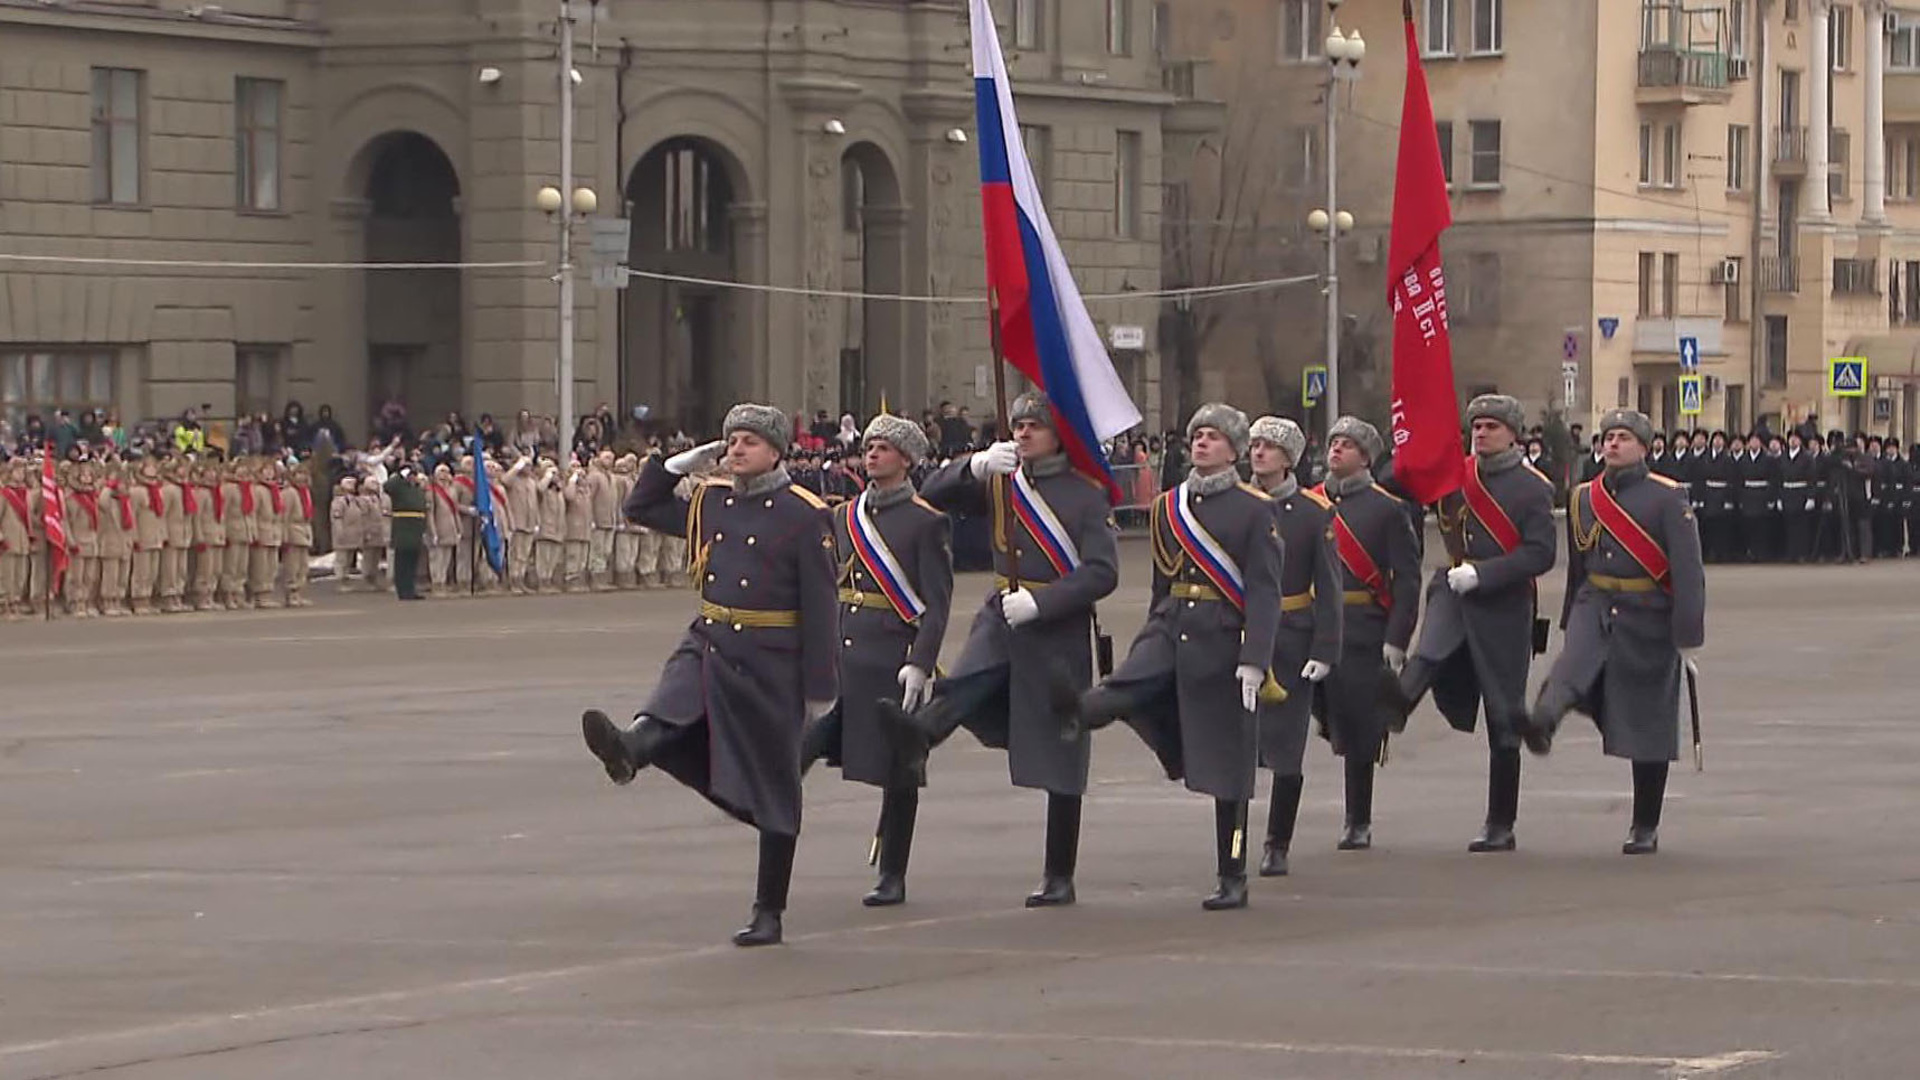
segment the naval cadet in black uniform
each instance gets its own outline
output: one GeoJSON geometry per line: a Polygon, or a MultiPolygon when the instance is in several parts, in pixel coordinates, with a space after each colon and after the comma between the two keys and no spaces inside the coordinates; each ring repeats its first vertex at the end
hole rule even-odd
{"type": "Polygon", "coordinates": [[[884,791],[873,856],[878,866],[878,883],[862,900],[867,907],[890,906],[905,902],[905,883],[924,772],[902,761],[895,735],[883,725],[877,702],[889,698],[911,713],[930,699],[937,662],[948,619],[952,592],[951,524],[948,517],[918,496],[909,472],[929,454],[929,444],[922,427],[910,420],[882,413],[874,417],[863,434],[864,464],[869,483],[864,492],[832,509],[841,606],[840,705],[807,732],[802,769],[821,757],[840,768],[844,779],[879,787],[884,791]]]}
{"type": "Polygon", "coordinates": [[[665,665],[656,688],[631,725],[622,729],[596,709],[581,718],[586,742],[615,784],[625,784],[651,763],[759,832],[759,873],[752,919],[732,940],[743,947],[779,943],[801,816],[801,741],[804,724],[827,714],[838,697],[838,623],[833,540],[828,510],[818,495],[792,484],[782,462],[790,429],[783,413],[767,405],[740,404],[724,418],[725,442],[711,442],[666,459],[649,459],[622,509],[627,521],[688,540],[689,572],[701,592],[700,612],[665,665]],[[688,499],[674,494],[681,477],[702,471],[722,454],[728,477],[697,483],[688,499]]]}
{"type": "Polygon", "coordinates": [[[1420,595],[1419,545],[1403,502],[1375,483],[1370,465],[1381,458],[1385,446],[1376,428],[1356,417],[1340,417],[1329,431],[1329,477],[1321,491],[1335,504],[1328,537],[1341,566],[1344,609],[1341,656],[1330,677],[1317,687],[1317,707],[1333,749],[1345,764],[1346,826],[1337,847],[1341,850],[1370,849],[1375,765],[1383,759],[1389,731],[1405,726],[1405,703],[1397,684],[1417,620],[1420,595]]]}
{"type": "Polygon", "coordinates": [[[1208,403],[1196,410],[1187,427],[1191,466],[1185,481],[1155,499],[1149,519],[1154,561],[1150,614],[1117,671],[1082,696],[1078,716],[1067,719],[1072,738],[1123,717],[1157,756],[1169,777],[1215,799],[1217,889],[1201,902],[1206,911],[1247,906],[1246,841],[1247,811],[1256,785],[1259,694],[1268,683],[1280,615],[1281,545],[1269,495],[1240,481],[1235,465],[1248,446],[1249,425],[1245,414],[1225,404],[1208,403]]]}
{"type": "Polygon", "coordinates": [[[1800,431],[1796,428],[1787,435],[1787,450],[1780,460],[1780,496],[1784,534],[1783,558],[1789,563],[1805,563],[1813,560],[1814,524],[1819,507],[1820,467],[1814,452],[1810,452],[1800,431]]]}
{"type": "Polygon", "coordinates": [[[1682,681],[1693,669],[1693,656],[1705,641],[1706,580],[1695,517],[1682,488],[1648,471],[1644,459],[1652,428],[1644,414],[1619,408],[1604,415],[1601,426],[1607,467],[1601,478],[1577,488],[1568,510],[1569,558],[1562,626],[1566,640],[1532,709],[1524,738],[1535,753],[1549,753],[1554,732],[1566,713],[1576,709],[1596,719],[1607,755],[1632,761],[1634,792],[1632,826],[1623,854],[1654,854],[1670,763],[1678,758],[1682,681]]]}
{"type": "Polygon", "coordinates": [[[1471,853],[1514,851],[1520,779],[1521,732],[1525,725],[1528,674],[1536,642],[1537,578],[1552,569],[1558,557],[1551,481],[1522,461],[1516,440],[1525,418],[1518,399],[1490,393],[1473,398],[1468,407],[1473,453],[1465,464],[1462,517],[1443,515],[1442,530],[1460,530],[1465,562],[1434,574],[1429,586],[1419,643],[1402,676],[1402,691],[1412,704],[1431,690],[1437,707],[1455,730],[1472,733],[1484,706],[1489,748],[1488,804],[1483,830],[1468,844],[1471,853]]]}
{"type": "Polygon", "coordinates": [[[1061,447],[1053,408],[1042,393],[1030,392],[1017,398],[1008,412],[1015,438],[960,457],[928,478],[921,496],[943,510],[973,515],[1013,513],[1013,552],[1004,551],[1002,529],[994,529],[996,588],[980,606],[955,669],[937,684],[932,702],[911,716],[883,701],[880,709],[906,744],[923,752],[965,725],[985,746],[1007,749],[1011,783],[1048,792],[1044,878],[1041,887],[1025,899],[1029,908],[1073,904],[1082,801],[1088,780],[1090,739],[1062,740],[1060,711],[1072,708],[1072,697],[1092,683],[1095,604],[1114,590],[1118,580],[1117,548],[1108,495],[1101,482],[1073,471],[1061,447]]]}
{"type": "Polygon", "coordinates": [[[1328,534],[1333,503],[1317,491],[1303,488],[1293,469],[1306,450],[1306,435],[1291,419],[1264,415],[1250,425],[1250,458],[1254,484],[1269,494],[1283,548],[1281,613],[1271,671],[1287,696],[1281,701],[1264,695],[1259,708],[1259,763],[1274,773],[1260,872],[1261,877],[1286,876],[1303,786],[1303,757],[1309,735],[1313,688],[1329,676],[1341,653],[1343,582],[1328,534]]]}

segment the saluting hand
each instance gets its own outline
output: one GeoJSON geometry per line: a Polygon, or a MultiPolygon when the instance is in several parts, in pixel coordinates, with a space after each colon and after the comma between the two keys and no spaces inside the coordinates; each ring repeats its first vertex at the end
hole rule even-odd
{"type": "Polygon", "coordinates": [[[681,477],[697,471],[703,471],[717,461],[725,447],[724,441],[714,440],[671,456],[664,463],[664,468],[670,473],[681,477]]]}

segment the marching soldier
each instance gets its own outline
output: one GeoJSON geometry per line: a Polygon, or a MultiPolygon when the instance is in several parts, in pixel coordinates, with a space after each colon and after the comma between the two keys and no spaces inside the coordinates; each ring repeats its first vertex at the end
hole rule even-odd
{"type": "Polygon", "coordinates": [[[166,498],[160,479],[159,462],[150,455],[140,459],[135,467],[135,489],[132,496],[136,533],[131,573],[131,608],[134,615],[145,615],[154,613],[153,602],[160,575],[160,566],[167,544],[166,498]]]}
{"type": "Polygon", "coordinates": [[[1706,580],[1694,514],[1677,485],[1648,471],[1643,460],[1652,429],[1643,414],[1618,408],[1607,413],[1601,423],[1607,467],[1602,477],[1579,488],[1568,506],[1568,578],[1562,624],[1566,642],[1535,702],[1525,736],[1529,749],[1545,755],[1566,712],[1577,709],[1597,718],[1606,754],[1633,762],[1634,800],[1632,827],[1623,854],[1654,854],[1670,762],[1678,758],[1682,678],[1691,676],[1693,656],[1705,639],[1706,580]]]}
{"type": "Polygon", "coordinates": [[[129,563],[136,535],[131,501],[125,489],[124,465],[108,465],[103,492],[100,531],[101,566],[99,592],[102,613],[109,618],[128,615],[129,563]]]}
{"type": "Polygon", "coordinates": [[[0,617],[12,622],[27,611],[26,594],[30,580],[31,490],[27,484],[31,466],[27,458],[19,457],[6,462],[0,468],[0,617]]]}
{"type": "Polygon", "coordinates": [[[1814,452],[1808,450],[1800,430],[1789,431],[1787,438],[1788,449],[1780,463],[1780,496],[1784,529],[1784,559],[1791,563],[1813,562],[1813,528],[1819,503],[1821,478],[1820,467],[1814,452]]]}
{"type": "Polygon", "coordinates": [[[215,610],[214,594],[218,587],[226,555],[228,506],[223,495],[219,465],[212,460],[193,464],[189,476],[195,497],[192,531],[194,550],[189,587],[192,610],[203,612],[215,610]]]}
{"type": "Polygon", "coordinates": [[[1468,405],[1473,450],[1462,479],[1465,508],[1457,522],[1442,519],[1443,531],[1458,528],[1465,561],[1432,577],[1418,647],[1402,676],[1402,690],[1411,705],[1431,690],[1436,705],[1453,728],[1471,734],[1484,707],[1490,758],[1487,814],[1482,832],[1469,843],[1470,853],[1514,851],[1519,792],[1521,733],[1525,726],[1527,679],[1532,656],[1544,642],[1534,631],[1537,608],[1536,578],[1552,569],[1557,556],[1551,480],[1522,463],[1515,441],[1525,421],[1521,404],[1513,397],[1489,394],[1476,397],[1468,405]]]}
{"type": "Polygon", "coordinates": [[[100,571],[100,537],[102,525],[96,466],[91,461],[82,461],[71,469],[65,522],[72,559],[66,575],[65,590],[68,613],[77,618],[89,618],[102,614],[98,599],[100,571]]]}
{"type": "MultiPolygon", "coordinates": [[[[638,571],[641,534],[640,528],[625,520],[624,515],[616,514],[613,539],[612,574],[614,587],[624,590],[639,587],[638,571]]],[[[639,465],[639,458],[631,452],[618,458],[612,468],[615,506],[623,506],[635,484],[639,465]]]]}
{"type": "Polygon", "coordinates": [[[1342,582],[1327,535],[1333,505],[1322,493],[1302,488],[1293,470],[1306,448],[1306,436],[1292,420],[1267,415],[1253,422],[1250,429],[1250,454],[1254,483],[1269,495],[1278,526],[1283,553],[1279,626],[1271,668],[1286,696],[1282,702],[1264,698],[1259,709],[1259,763],[1275,773],[1259,876],[1285,876],[1302,792],[1302,764],[1309,733],[1313,688],[1329,675],[1341,652],[1342,582]]]}
{"type": "Polygon", "coordinates": [[[1258,710],[1273,658],[1281,610],[1282,546],[1269,496],[1240,482],[1234,465],[1247,448],[1250,430],[1244,412],[1213,402],[1197,409],[1187,425],[1191,466],[1185,481],[1153,502],[1150,525],[1154,564],[1151,613],[1118,670],[1081,696],[1078,716],[1069,719],[1070,729],[1095,729],[1123,716],[1160,760],[1168,776],[1215,800],[1217,888],[1201,902],[1205,911],[1237,909],[1248,903],[1245,846],[1248,807],[1255,789],[1258,749],[1258,710]]]}
{"type": "Polygon", "coordinates": [[[422,551],[426,541],[427,494],[412,465],[404,465],[385,483],[383,491],[392,508],[390,515],[392,574],[398,600],[405,601],[422,600],[417,583],[422,551]]]}
{"type": "Polygon", "coordinates": [[[290,486],[284,501],[282,560],[282,571],[286,581],[286,606],[295,608],[311,606],[304,594],[309,579],[314,513],[310,468],[306,462],[293,466],[289,472],[290,486]]]}
{"type": "Polygon", "coordinates": [[[1073,904],[1082,804],[1090,765],[1090,739],[1062,740],[1059,712],[1093,680],[1094,607],[1118,584],[1117,549],[1106,490],[1097,481],[1073,471],[1062,449],[1051,404],[1044,395],[1031,391],[1017,398],[1008,412],[1015,438],[959,458],[926,479],[922,496],[939,509],[979,515],[1013,512],[1013,552],[1003,550],[1003,530],[995,535],[996,590],[981,604],[955,670],[937,685],[933,701],[911,716],[882,702],[881,709],[914,759],[964,725],[986,746],[1007,749],[1012,784],[1048,791],[1044,877],[1041,887],[1025,899],[1029,908],[1073,904]]]}
{"type": "Polygon", "coordinates": [[[629,728],[617,727],[602,711],[590,710],[581,718],[586,742],[616,785],[630,782],[639,770],[653,764],[759,832],[759,872],[752,921],[732,938],[741,947],[779,943],[801,815],[801,738],[804,725],[825,715],[839,696],[837,658],[839,644],[831,524],[819,498],[794,486],[780,461],[790,432],[785,416],[772,407],[742,403],[724,418],[725,443],[711,442],[662,462],[650,458],[623,512],[629,519],[687,539],[702,595],[700,613],[665,666],[653,694],[629,728]],[[672,494],[679,478],[714,460],[724,447],[731,478],[708,481],[686,501],[672,494]]]}
{"type": "Polygon", "coordinates": [[[882,413],[873,418],[863,435],[869,486],[860,497],[831,508],[841,601],[840,705],[810,731],[803,747],[802,770],[821,757],[840,767],[843,779],[880,787],[884,793],[874,847],[879,879],[862,903],[871,907],[902,904],[923,773],[901,762],[892,733],[884,727],[877,701],[890,698],[910,713],[929,700],[953,593],[949,518],[917,495],[908,473],[931,449],[922,429],[910,420],[882,413]]]}
{"type": "Polygon", "coordinates": [[[1330,430],[1328,459],[1329,477],[1321,490],[1335,505],[1329,536],[1342,570],[1343,617],[1341,658],[1328,679],[1317,688],[1319,711],[1334,752],[1344,759],[1346,822],[1339,850],[1370,849],[1375,764],[1383,759],[1390,731],[1405,724],[1405,705],[1397,684],[1417,620],[1420,588],[1418,544],[1402,501],[1375,483],[1370,467],[1385,450],[1376,428],[1353,416],[1340,417],[1330,430]]]}

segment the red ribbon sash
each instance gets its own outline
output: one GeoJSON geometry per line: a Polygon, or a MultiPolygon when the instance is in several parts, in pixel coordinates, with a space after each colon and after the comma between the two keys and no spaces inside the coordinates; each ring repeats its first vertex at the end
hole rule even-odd
{"type": "Polygon", "coordinates": [[[156,483],[142,483],[147,492],[150,511],[154,516],[164,518],[165,510],[162,484],[156,483]]]}
{"type": "Polygon", "coordinates": [[[73,492],[73,498],[76,503],[87,512],[92,528],[97,532],[99,525],[98,495],[90,492],[73,492]]]}
{"type": "Polygon", "coordinates": [[[1362,581],[1373,595],[1376,603],[1384,610],[1391,612],[1393,603],[1384,575],[1371,555],[1346,523],[1336,507],[1332,520],[1337,552],[1342,562],[1351,573],[1362,581]]]}
{"type": "Polygon", "coordinates": [[[1670,589],[1669,575],[1670,563],[1666,553],[1641,525],[1622,508],[1605,486],[1604,479],[1597,479],[1587,485],[1592,508],[1597,520],[1662,587],[1670,589]]]}
{"type": "Polygon", "coordinates": [[[31,518],[27,488],[8,487],[0,488],[0,494],[4,494],[5,499],[18,515],[23,526],[30,526],[31,518]]]}
{"type": "Polygon", "coordinates": [[[1478,458],[1469,458],[1463,477],[1463,493],[1467,506],[1505,553],[1511,553],[1518,549],[1522,541],[1520,533],[1504,510],[1487,489],[1481,476],[1478,458]]]}
{"type": "Polygon", "coordinates": [[[310,488],[296,486],[293,490],[299,497],[302,513],[302,520],[310,522],[313,518],[313,508],[312,497],[310,488]]]}
{"type": "Polygon", "coordinates": [[[434,494],[447,508],[450,513],[457,517],[459,516],[459,507],[447,488],[437,482],[430,486],[434,494]]]}

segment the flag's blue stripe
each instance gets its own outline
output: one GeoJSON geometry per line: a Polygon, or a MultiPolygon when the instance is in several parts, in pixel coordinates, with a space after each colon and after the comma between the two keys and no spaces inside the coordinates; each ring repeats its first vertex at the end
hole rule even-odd
{"type": "Polygon", "coordinates": [[[977,122],[981,179],[983,184],[1010,183],[1009,147],[1000,112],[996,86],[992,78],[975,78],[977,122]]]}

